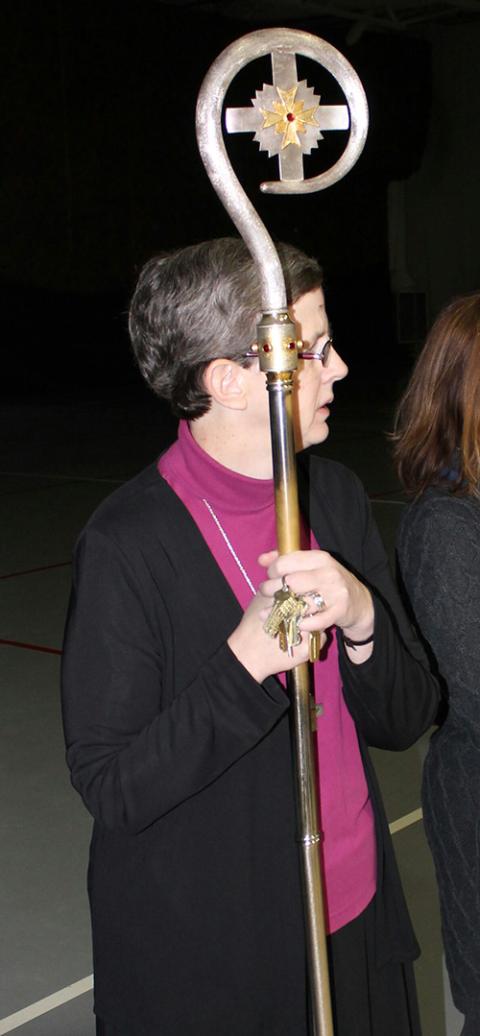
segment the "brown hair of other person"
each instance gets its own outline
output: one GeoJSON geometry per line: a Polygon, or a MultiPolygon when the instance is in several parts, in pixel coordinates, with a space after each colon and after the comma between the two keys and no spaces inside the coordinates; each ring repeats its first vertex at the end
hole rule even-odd
{"type": "Polygon", "coordinates": [[[456,299],[441,311],[432,328],[417,361],[408,385],[398,406],[393,435],[395,460],[399,477],[408,493],[418,495],[431,485],[443,485],[453,493],[480,495],[480,291],[456,299]]]}

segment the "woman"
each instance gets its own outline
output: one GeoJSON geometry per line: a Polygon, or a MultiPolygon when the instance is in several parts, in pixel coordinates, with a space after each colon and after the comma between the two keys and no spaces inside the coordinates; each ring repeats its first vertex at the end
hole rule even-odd
{"type": "Polygon", "coordinates": [[[398,549],[402,576],[419,628],[435,658],[448,695],[448,716],[431,741],[424,770],[423,795],[425,827],[437,871],[446,958],[455,1004],[465,1016],[464,1036],[478,1036],[480,1025],[480,513],[480,292],[456,299],[441,312],[428,337],[398,411],[395,448],[400,477],[407,491],[416,497],[401,522],[398,549]]]}
{"type": "MultiPolygon", "coordinates": [[[[285,671],[308,657],[309,632],[319,630],[326,640],[322,660],[314,666],[327,917],[336,1034],[408,1036],[420,1033],[411,963],[418,950],[409,922],[366,742],[390,748],[405,748],[432,724],[439,694],[397,601],[380,542],[359,480],[339,464],[306,457],[302,466],[303,551],[277,557],[268,404],[265,382],[252,348],[261,303],[253,260],[240,240],[204,242],[151,260],[142,271],[131,306],[130,331],[138,365],[154,391],[168,400],[181,420],[178,439],[159,461],[104,502],[90,521],[77,546],[73,596],[66,637],[63,675],[65,731],[72,780],[95,819],[89,876],[95,966],[95,1007],[102,1036],[305,1036],[310,1030],[301,890],[295,824],[285,671]],[[309,604],[293,659],[262,628],[283,580],[309,604]]],[[[304,350],[296,380],[296,441],[299,450],[325,441],[335,382],[348,373],[330,338],[319,264],[285,245],[280,250],[292,312],[304,350]]]]}

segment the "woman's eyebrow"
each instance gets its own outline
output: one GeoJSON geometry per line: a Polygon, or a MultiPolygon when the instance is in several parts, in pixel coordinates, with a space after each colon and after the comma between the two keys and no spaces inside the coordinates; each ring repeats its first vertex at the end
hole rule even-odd
{"type": "Polygon", "coordinates": [[[324,329],[315,333],[316,337],[320,337],[325,334],[331,335],[331,327],[329,319],[327,314],[325,304],[319,304],[319,316],[322,323],[324,329]]]}
{"type": "Polygon", "coordinates": [[[314,342],[319,338],[323,337],[325,335],[331,335],[331,328],[330,323],[325,313],[325,324],[322,330],[316,330],[312,338],[314,342]]]}

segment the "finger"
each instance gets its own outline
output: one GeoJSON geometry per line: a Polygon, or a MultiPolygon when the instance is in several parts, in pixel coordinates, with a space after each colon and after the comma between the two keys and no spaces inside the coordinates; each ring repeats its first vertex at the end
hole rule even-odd
{"type": "Polygon", "coordinates": [[[318,568],[322,569],[332,562],[331,556],[326,551],[314,550],[308,551],[296,551],[283,555],[279,555],[269,564],[268,571],[268,575],[272,578],[287,577],[294,572],[308,571],[312,569],[318,568]]]}
{"type": "Polygon", "coordinates": [[[264,612],[268,615],[271,610],[273,601],[271,597],[266,596],[259,588],[255,596],[250,605],[255,611],[259,615],[264,612]]]}
{"type": "Polygon", "coordinates": [[[272,564],[274,560],[278,557],[278,551],[274,550],[260,554],[257,560],[259,564],[263,567],[267,567],[272,564]]]}
{"type": "Polygon", "coordinates": [[[276,579],[272,579],[266,580],[260,584],[258,589],[261,594],[272,599],[274,595],[277,591],[281,589],[282,585],[282,579],[278,578],[276,579]]]}
{"type": "Polygon", "coordinates": [[[305,615],[299,621],[299,627],[302,632],[313,632],[317,631],[324,632],[331,627],[336,625],[337,617],[336,610],[331,608],[324,611],[305,615]]]}
{"type": "Polygon", "coordinates": [[[259,586],[259,591],[271,598],[285,583],[296,595],[305,596],[310,610],[318,610],[318,606],[310,595],[317,595],[322,598],[325,603],[331,603],[333,598],[340,589],[337,576],[318,569],[312,569],[305,571],[294,571],[286,576],[272,578],[262,581],[259,586]]]}
{"type": "Polygon", "coordinates": [[[301,562],[302,555],[311,552],[294,551],[287,554],[281,555],[277,553],[270,561],[268,567],[268,575],[272,578],[280,578],[302,567],[301,562]]]}

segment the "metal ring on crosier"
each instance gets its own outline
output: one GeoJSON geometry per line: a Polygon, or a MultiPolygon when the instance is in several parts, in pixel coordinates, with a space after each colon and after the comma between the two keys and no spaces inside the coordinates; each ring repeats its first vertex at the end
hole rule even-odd
{"type": "Polygon", "coordinates": [[[314,631],[309,633],[309,661],[312,663],[319,661],[321,650],[321,635],[320,631],[314,631]]]}

